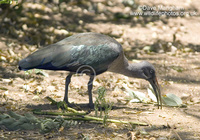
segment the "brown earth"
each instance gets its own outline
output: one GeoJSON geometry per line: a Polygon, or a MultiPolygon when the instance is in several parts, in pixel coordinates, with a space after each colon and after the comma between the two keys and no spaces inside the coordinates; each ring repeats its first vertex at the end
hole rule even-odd
{"type": "MultiPolygon", "coordinates": [[[[106,97],[109,101],[114,103],[115,108],[109,112],[109,118],[121,120],[128,120],[146,122],[150,126],[138,126],[134,129],[128,125],[122,125],[110,123],[106,128],[101,124],[82,122],[78,125],[66,130],[59,132],[55,132],[42,135],[38,132],[32,131],[7,131],[2,129],[0,133],[0,138],[5,139],[76,139],[82,139],[86,138],[93,139],[128,139],[127,133],[130,133],[136,139],[148,139],[152,140],[157,139],[161,140],[170,139],[195,140],[200,139],[200,76],[200,47],[200,29],[199,31],[200,21],[199,13],[200,2],[197,0],[166,1],[148,0],[148,2],[141,0],[136,3],[142,5],[156,6],[159,5],[168,6],[172,5],[182,7],[186,10],[191,11],[195,10],[199,14],[196,16],[174,17],[163,17],[158,20],[154,20],[147,16],[148,22],[140,23],[140,17],[127,20],[121,19],[118,21],[109,21],[109,17],[102,14],[97,14],[92,21],[83,20],[83,24],[80,25],[82,30],[108,34],[116,38],[122,45],[129,60],[131,61],[136,59],[140,61],[147,60],[153,63],[156,69],[163,96],[168,93],[172,93],[182,98],[183,102],[187,107],[168,107],[164,106],[162,111],[152,104],[138,103],[130,103],[126,104],[124,89],[122,85],[124,83],[128,85],[131,89],[142,92],[147,94],[148,81],[130,78],[117,74],[107,72],[96,77],[94,82],[93,99],[95,100],[97,96],[97,89],[101,86],[105,87],[107,91],[106,97]],[[145,46],[153,46],[153,52],[144,49],[145,46]],[[137,134],[143,131],[149,134],[137,134]]],[[[63,72],[45,71],[50,77],[39,76],[34,73],[27,75],[22,71],[18,71],[17,64],[18,60],[26,56],[36,49],[36,45],[29,45],[25,42],[0,34],[0,54],[1,58],[0,69],[1,74],[0,79],[0,92],[1,96],[0,111],[5,112],[12,110],[22,114],[36,108],[52,110],[56,109],[44,98],[48,95],[57,101],[63,100],[64,92],[64,82],[68,72],[63,72]],[[28,84],[30,90],[23,86],[28,84]],[[29,46],[28,50],[25,46],[29,46]]],[[[70,101],[76,103],[88,103],[87,86],[88,76],[73,76],[69,91],[70,101]]],[[[119,4],[110,11],[127,11],[119,4]]],[[[76,7],[73,12],[76,12],[76,9],[81,10],[76,7]]],[[[93,110],[90,115],[95,115],[93,110]]],[[[58,14],[58,21],[60,17],[58,14]]]]}

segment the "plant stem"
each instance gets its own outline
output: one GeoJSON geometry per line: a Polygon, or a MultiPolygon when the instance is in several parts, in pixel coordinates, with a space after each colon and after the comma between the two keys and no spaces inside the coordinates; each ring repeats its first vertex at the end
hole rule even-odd
{"type": "MultiPolygon", "coordinates": [[[[90,121],[101,121],[99,122],[103,123],[103,118],[94,117],[86,115],[88,113],[70,113],[54,112],[45,112],[35,111],[32,113],[39,115],[56,115],[71,116],[81,116],[79,117],[74,117],[64,118],[62,119],[69,120],[75,120],[90,121]]],[[[123,121],[111,119],[106,119],[106,122],[117,123],[129,124],[136,125],[145,126],[149,125],[147,123],[137,122],[127,121],[123,121]]]]}
{"type": "Polygon", "coordinates": [[[88,114],[86,112],[80,113],[79,112],[73,113],[69,113],[55,112],[45,112],[37,111],[33,111],[34,114],[41,115],[56,115],[69,116],[80,116],[88,114]]]}

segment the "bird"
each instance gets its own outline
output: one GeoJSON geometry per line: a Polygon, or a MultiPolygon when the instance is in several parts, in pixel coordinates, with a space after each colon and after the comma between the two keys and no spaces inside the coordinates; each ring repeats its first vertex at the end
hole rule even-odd
{"type": "Polygon", "coordinates": [[[160,87],[158,83],[155,69],[153,65],[147,61],[143,61],[138,63],[130,63],[124,54],[124,52],[121,44],[111,37],[103,34],[91,32],[84,33],[79,33],[66,38],[54,44],[49,45],[38,50],[29,55],[25,58],[19,61],[19,70],[24,70],[24,71],[36,68],[37,69],[49,70],[60,71],[69,71],[69,73],[66,77],[65,84],[65,90],[64,101],[69,105],[71,105],[68,99],[68,87],[71,81],[72,74],[85,73],[90,77],[87,86],[88,86],[89,104],[89,109],[94,107],[92,95],[93,81],[96,76],[103,73],[107,71],[124,75],[130,77],[134,78],[138,78],[146,80],[150,83],[153,88],[155,95],[157,99],[158,108],[161,107],[162,109],[162,103],[160,87]]]}

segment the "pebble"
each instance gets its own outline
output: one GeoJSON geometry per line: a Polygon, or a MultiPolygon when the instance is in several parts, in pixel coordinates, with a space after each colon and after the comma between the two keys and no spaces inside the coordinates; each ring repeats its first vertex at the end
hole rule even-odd
{"type": "Polygon", "coordinates": [[[55,34],[60,35],[68,35],[70,33],[66,30],[62,29],[58,30],[60,29],[55,29],[54,32],[55,34]]]}
{"type": "Polygon", "coordinates": [[[183,93],[181,97],[182,100],[185,100],[189,98],[191,96],[189,94],[183,93]]]}
{"type": "Polygon", "coordinates": [[[30,86],[28,85],[23,85],[23,87],[21,88],[25,89],[26,92],[30,90],[30,86]]]}
{"type": "Polygon", "coordinates": [[[41,86],[37,86],[35,90],[35,93],[41,94],[42,90],[43,90],[41,86]]]}
{"type": "Polygon", "coordinates": [[[8,51],[11,56],[15,56],[15,54],[11,48],[8,50],[8,51]]]}
{"type": "Polygon", "coordinates": [[[6,57],[2,56],[0,56],[0,61],[7,61],[6,57]]]}
{"type": "Polygon", "coordinates": [[[97,6],[98,12],[101,13],[105,11],[106,9],[105,10],[105,5],[101,3],[98,3],[97,6]]]}
{"type": "Polygon", "coordinates": [[[192,52],[194,51],[190,48],[185,48],[184,47],[183,52],[192,52]]]}
{"type": "Polygon", "coordinates": [[[171,47],[171,51],[172,53],[176,53],[177,49],[178,48],[172,45],[171,47]]]}
{"type": "Polygon", "coordinates": [[[41,100],[39,99],[41,98],[37,95],[33,96],[32,100],[37,101],[41,100]]]}
{"type": "Polygon", "coordinates": [[[8,83],[12,82],[12,80],[8,79],[2,79],[3,82],[8,83]]]}

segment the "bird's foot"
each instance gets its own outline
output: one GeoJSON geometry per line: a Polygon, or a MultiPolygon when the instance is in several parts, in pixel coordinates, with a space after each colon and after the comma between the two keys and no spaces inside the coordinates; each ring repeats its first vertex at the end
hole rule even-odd
{"type": "Polygon", "coordinates": [[[68,107],[72,107],[75,106],[71,103],[68,102],[66,103],[68,107]]]}
{"type": "Polygon", "coordinates": [[[113,108],[113,106],[108,104],[103,106],[101,104],[97,104],[94,108],[96,110],[100,110],[98,111],[103,110],[112,110],[113,108]]]}
{"type": "Polygon", "coordinates": [[[90,109],[94,109],[94,103],[89,103],[88,105],[90,109]]]}
{"type": "Polygon", "coordinates": [[[71,103],[67,102],[66,105],[67,103],[67,107],[73,108],[79,110],[81,110],[81,107],[78,105],[74,103],[71,103]]]}

